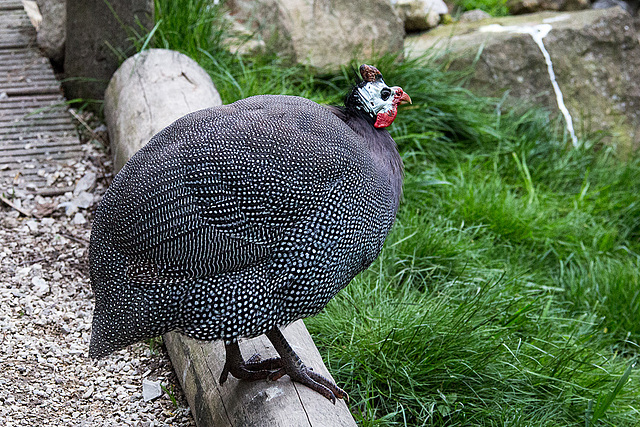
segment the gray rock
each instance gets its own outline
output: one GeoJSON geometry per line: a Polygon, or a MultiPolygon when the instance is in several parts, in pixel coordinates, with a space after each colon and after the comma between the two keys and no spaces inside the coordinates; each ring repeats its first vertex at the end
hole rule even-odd
{"type": "Polygon", "coordinates": [[[574,121],[574,128],[579,129],[583,126],[580,120],[585,119],[584,125],[591,130],[604,130],[613,135],[612,140],[623,152],[640,148],[640,71],[640,47],[631,16],[620,8],[558,13],[545,12],[537,14],[500,18],[472,23],[459,23],[455,26],[439,27],[423,35],[407,37],[407,56],[415,56],[433,48],[447,48],[451,54],[453,69],[467,69],[481,49],[481,58],[476,64],[475,73],[469,83],[472,88],[484,95],[500,96],[508,89],[512,99],[523,100],[546,107],[554,112],[559,113],[556,95],[552,86],[543,54],[529,34],[507,31],[509,27],[531,28],[537,25],[548,25],[552,28],[542,41],[550,56],[558,85],[563,94],[564,102],[574,121]],[[504,31],[500,32],[487,31],[488,23],[501,25],[504,31]]]}
{"type": "Polygon", "coordinates": [[[42,21],[37,32],[37,41],[38,45],[45,55],[54,62],[61,65],[64,59],[64,53],[66,33],[66,0],[36,0],[42,17],[42,21]]]}
{"type": "Polygon", "coordinates": [[[76,197],[70,202],[78,207],[78,208],[87,209],[93,205],[94,201],[94,199],[93,194],[89,193],[90,192],[83,191],[76,197]]]}
{"type": "Polygon", "coordinates": [[[66,201],[68,202],[63,202],[57,205],[57,209],[63,209],[65,210],[65,214],[67,217],[71,217],[73,215],[78,212],[78,206],[74,203],[71,201],[66,201]]]}
{"type": "Polygon", "coordinates": [[[448,8],[443,0],[398,0],[394,2],[395,8],[404,24],[406,32],[424,31],[436,27],[440,20],[440,16],[448,13],[448,8]]]}
{"type": "Polygon", "coordinates": [[[590,6],[594,9],[605,9],[615,7],[617,6],[620,7],[629,13],[629,14],[634,15],[638,9],[638,2],[632,4],[629,2],[621,0],[597,0],[590,6]]]}
{"type": "Polygon", "coordinates": [[[134,153],[144,146],[154,134],[184,115],[197,110],[221,104],[221,99],[210,77],[196,62],[184,55],[177,52],[163,49],[152,49],[136,55],[124,62],[114,75],[105,94],[105,117],[109,130],[115,170],[118,171],[134,153]],[[150,105],[155,106],[151,115],[150,105]]]}
{"type": "Polygon", "coordinates": [[[78,212],[77,212],[74,217],[72,221],[74,225],[81,225],[86,223],[87,221],[82,213],[78,212]]]}
{"type": "Polygon", "coordinates": [[[255,38],[253,33],[244,25],[237,21],[230,18],[228,35],[224,43],[227,49],[233,54],[246,55],[258,55],[266,52],[266,44],[264,40],[255,38]]]}
{"type": "Polygon", "coordinates": [[[125,55],[135,52],[128,27],[142,34],[152,29],[154,22],[154,0],[114,0],[100,1],[67,1],[66,37],[64,65],[65,78],[64,84],[66,98],[102,99],[109,80],[123,59],[114,50],[121,52],[125,55]]]}
{"type": "Polygon", "coordinates": [[[142,386],[142,395],[145,402],[147,402],[157,398],[162,395],[162,390],[160,382],[143,379],[142,386]]]}
{"type": "Polygon", "coordinates": [[[588,9],[591,5],[589,0],[507,0],[507,6],[510,13],[514,15],[534,13],[544,11],[575,11],[584,9],[588,9]]]}
{"type": "Polygon", "coordinates": [[[42,297],[50,292],[50,287],[48,283],[43,278],[39,277],[33,277],[31,280],[33,287],[34,294],[39,297],[42,297]]]}
{"type": "Polygon", "coordinates": [[[332,1],[286,0],[233,0],[226,3],[230,6],[233,15],[238,21],[247,23],[250,32],[256,32],[266,43],[268,49],[299,63],[304,63],[323,70],[337,70],[340,65],[347,65],[355,58],[369,58],[372,53],[401,52],[404,33],[403,24],[388,0],[336,0],[332,1]]]}
{"type": "Polygon", "coordinates": [[[42,218],[40,222],[41,222],[42,225],[48,227],[52,226],[55,222],[56,221],[52,218],[48,217],[44,218],[42,218]]]}
{"type": "Polygon", "coordinates": [[[82,399],[89,399],[92,395],[94,393],[95,389],[93,385],[90,385],[85,391],[82,396],[82,399]]]}
{"type": "Polygon", "coordinates": [[[460,14],[459,22],[474,22],[486,19],[491,18],[490,14],[482,10],[478,9],[466,11],[461,15],[460,14]]]}
{"type": "Polygon", "coordinates": [[[32,233],[34,233],[38,231],[38,222],[34,220],[30,220],[26,221],[26,224],[32,233]]]}
{"type": "Polygon", "coordinates": [[[76,196],[82,192],[88,191],[94,187],[96,183],[97,178],[97,174],[93,172],[89,171],[77,182],[73,192],[74,196],[76,196]]]}

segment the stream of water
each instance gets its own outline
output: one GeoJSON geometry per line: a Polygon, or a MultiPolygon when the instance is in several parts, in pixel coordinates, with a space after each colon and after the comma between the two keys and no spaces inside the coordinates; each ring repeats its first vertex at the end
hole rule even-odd
{"type": "Polygon", "coordinates": [[[545,23],[533,26],[504,26],[497,24],[488,25],[480,28],[480,32],[503,32],[529,34],[537,45],[542,53],[546,63],[550,80],[555,93],[558,107],[564,117],[567,129],[572,141],[574,148],[579,144],[574,130],[572,118],[564,102],[563,95],[557,82],[550,56],[543,42],[544,37],[551,31],[552,27],[548,22],[552,22],[553,18],[545,21],[545,23]]]}

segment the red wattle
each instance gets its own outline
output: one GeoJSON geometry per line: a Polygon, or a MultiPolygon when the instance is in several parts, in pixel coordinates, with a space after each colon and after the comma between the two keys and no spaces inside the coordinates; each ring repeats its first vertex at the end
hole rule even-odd
{"type": "Polygon", "coordinates": [[[397,109],[394,105],[388,112],[380,113],[376,116],[376,121],[374,124],[374,128],[384,128],[389,126],[393,122],[396,117],[397,113],[397,109]]]}

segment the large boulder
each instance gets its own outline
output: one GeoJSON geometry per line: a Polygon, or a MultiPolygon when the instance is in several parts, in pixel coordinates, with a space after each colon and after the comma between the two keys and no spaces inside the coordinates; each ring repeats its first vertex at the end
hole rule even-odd
{"type": "Polygon", "coordinates": [[[470,23],[461,23],[454,26],[439,27],[426,34],[408,37],[406,41],[406,55],[412,57],[439,50],[446,55],[454,69],[462,69],[470,66],[480,52],[474,74],[469,83],[473,89],[485,95],[500,96],[508,90],[512,98],[521,99],[545,106],[555,112],[559,112],[558,97],[553,88],[547,64],[541,50],[530,33],[538,30],[549,31],[541,41],[549,56],[558,86],[576,129],[604,130],[614,135],[613,141],[624,147],[636,149],[640,146],[640,46],[631,16],[620,8],[558,13],[548,12],[514,17],[496,18],[470,23]]]}
{"type": "Polygon", "coordinates": [[[178,52],[162,49],[152,49],[138,54],[125,61],[113,76],[106,91],[104,108],[114,160],[114,167],[117,172],[132,155],[145,145],[153,135],[177,119],[191,112],[221,104],[221,99],[209,76],[195,61],[178,52]]]}
{"type": "Polygon", "coordinates": [[[478,9],[468,10],[461,14],[459,18],[459,22],[474,22],[491,18],[492,16],[488,13],[482,10],[478,9]]]}
{"type": "Polygon", "coordinates": [[[62,65],[64,57],[64,52],[66,32],[66,0],[37,0],[38,7],[42,16],[42,20],[37,31],[37,43],[46,56],[58,65],[62,65]]]}
{"type": "Polygon", "coordinates": [[[591,5],[590,0],[507,0],[507,7],[510,13],[515,15],[533,13],[544,11],[574,11],[588,9],[591,5]]]}
{"type": "Polygon", "coordinates": [[[63,84],[67,99],[80,98],[90,100],[101,100],[110,78],[124,59],[135,53],[134,38],[134,31],[143,34],[154,27],[154,0],[94,0],[90,1],[68,0],[66,4],[67,13],[64,67],[65,77],[63,84]]]}
{"type": "Polygon", "coordinates": [[[391,0],[400,18],[404,23],[405,30],[408,32],[423,31],[436,27],[440,23],[441,16],[449,13],[448,7],[443,0],[391,0]]]}
{"type": "Polygon", "coordinates": [[[308,64],[319,69],[329,71],[349,63],[352,59],[368,57],[374,53],[402,52],[404,33],[403,24],[388,0],[232,0],[227,3],[234,18],[243,23],[262,37],[269,49],[296,62],[308,64]]]}
{"type": "Polygon", "coordinates": [[[620,7],[632,15],[636,14],[640,5],[640,1],[636,0],[631,0],[627,1],[621,0],[597,0],[592,3],[592,9],[603,9],[615,7],[617,6],[620,7]]]}

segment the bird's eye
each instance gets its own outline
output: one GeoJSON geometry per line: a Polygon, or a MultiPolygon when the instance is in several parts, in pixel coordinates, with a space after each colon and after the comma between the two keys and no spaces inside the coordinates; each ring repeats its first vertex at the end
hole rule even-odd
{"type": "Polygon", "coordinates": [[[390,88],[385,88],[381,90],[381,96],[382,100],[386,101],[390,96],[391,95],[391,91],[390,88]]]}

